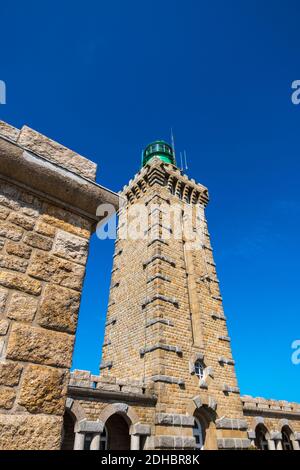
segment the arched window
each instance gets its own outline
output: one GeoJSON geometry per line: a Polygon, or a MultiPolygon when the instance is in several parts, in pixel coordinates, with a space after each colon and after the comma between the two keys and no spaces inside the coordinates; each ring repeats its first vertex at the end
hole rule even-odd
{"type": "Polygon", "coordinates": [[[64,450],[73,450],[75,437],[74,428],[75,422],[74,417],[67,409],[64,415],[63,435],[62,438],[62,445],[61,449],[64,450]]]}
{"type": "Polygon", "coordinates": [[[266,436],[267,432],[266,428],[263,425],[259,424],[256,428],[255,433],[256,437],[255,438],[255,445],[257,449],[262,450],[268,450],[268,444],[266,436]]]}
{"type": "Polygon", "coordinates": [[[290,437],[291,433],[290,429],[288,427],[284,427],[282,430],[282,446],[283,450],[293,450],[292,442],[290,437]]]}
{"type": "Polygon", "coordinates": [[[203,362],[199,359],[195,362],[195,373],[196,375],[199,379],[203,379],[204,375],[204,366],[203,362]]]}
{"type": "Polygon", "coordinates": [[[200,422],[197,418],[194,417],[193,435],[195,438],[196,447],[194,448],[203,450],[204,448],[204,438],[205,438],[202,426],[200,422]]]}
{"type": "Polygon", "coordinates": [[[86,433],[84,437],[84,450],[90,450],[91,443],[93,436],[93,434],[91,433],[86,433]]]}
{"type": "Polygon", "coordinates": [[[102,434],[101,432],[100,441],[100,450],[107,450],[108,448],[107,443],[108,445],[108,437],[106,427],[104,427],[102,434]]]}

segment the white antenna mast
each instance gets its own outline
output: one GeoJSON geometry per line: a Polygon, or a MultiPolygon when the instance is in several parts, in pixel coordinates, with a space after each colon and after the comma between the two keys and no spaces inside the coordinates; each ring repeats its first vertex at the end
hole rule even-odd
{"type": "Polygon", "coordinates": [[[182,152],[180,152],[180,156],[181,168],[180,168],[182,172],[183,170],[183,159],[182,152]]]}
{"type": "Polygon", "coordinates": [[[171,141],[173,153],[175,164],[175,165],[177,164],[176,160],[175,145],[173,131],[171,127],[171,141]]]}
{"type": "Polygon", "coordinates": [[[186,151],[184,149],[184,154],[185,166],[185,170],[189,169],[188,168],[187,161],[186,151]]]}

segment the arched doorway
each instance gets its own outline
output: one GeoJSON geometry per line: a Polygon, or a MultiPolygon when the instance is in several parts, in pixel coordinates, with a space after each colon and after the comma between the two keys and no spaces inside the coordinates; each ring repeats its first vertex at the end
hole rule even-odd
{"type": "Polygon", "coordinates": [[[259,424],[256,426],[255,433],[255,445],[257,449],[262,450],[268,450],[268,446],[267,437],[268,432],[264,425],[263,424],[259,424]]]}
{"type": "Polygon", "coordinates": [[[73,450],[74,446],[75,434],[74,430],[75,420],[71,413],[67,410],[64,415],[63,424],[62,446],[61,447],[62,450],[73,450]]]}
{"type": "Polygon", "coordinates": [[[216,418],[216,414],[211,410],[204,406],[203,406],[195,412],[194,417],[193,435],[195,439],[195,448],[199,450],[212,450],[217,449],[216,433],[215,422],[216,418]]]}
{"type": "Polygon", "coordinates": [[[115,413],[108,418],[105,424],[106,432],[107,448],[110,450],[130,450],[130,442],[129,427],[128,423],[121,414],[115,413]]]}
{"type": "Polygon", "coordinates": [[[285,450],[293,450],[293,444],[292,446],[291,436],[292,432],[291,430],[288,426],[284,426],[282,429],[282,449],[285,450]]]}

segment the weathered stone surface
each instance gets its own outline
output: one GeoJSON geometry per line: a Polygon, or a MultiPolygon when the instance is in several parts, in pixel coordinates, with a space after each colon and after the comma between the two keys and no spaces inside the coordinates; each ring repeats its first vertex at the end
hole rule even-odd
{"type": "Polygon", "coordinates": [[[16,241],[18,241],[22,238],[23,230],[8,222],[4,222],[0,221],[0,236],[16,241]]]}
{"type": "Polygon", "coordinates": [[[90,238],[91,224],[81,217],[73,214],[72,213],[45,203],[43,208],[44,214],[42,215],[41,222],[46,223],[51,226],[58,228],[62,230],[85,238],[90,238]]]}
{"type": "Polygon", "coordinates": [[[78,263],[85,265],[87,257],[88,247],[88,242],[87,240],[65,232],[59,231],[54,245],[53,252],[57,255],[67,259],[69,259],[78,263]]]}
{"type": "Polygon", "coordinates": [[[55,368],[35,365],[30,365],[24,373],[18,404],[25,407],[30,413],[40,413],[60,415],[64,414],[64,408],[68,377],[68,373],[64,370],[55,368]]]}
{"type": "Polygon", "coordinates": [[[2,356],[4,351],[5,345],[5,341],[4,339],[0,339],[0,359],[2,356]]]}
{"type": "Polygon", "coordinates": [[[132,425],[130,429],[130,434],[135,435],[150,435],[151,433],[151,425],[141,424],[137,423],[139,424],[132,425]]]}
{"type": "Polygon", "coordinates": [[[247,449],[250,447],[251,443],[250,439],[244,438],[224,438],[222,439],[217,439],[218,448],[221,449],[247,449]]]}
{"type": "Polygon", "coordinates": [[[8,217],[9,214],[9,210],[2,206],[0,206],[0,217],[3,221],[4,220],[8,217]]]}
{"type": "Polygon", "coordinates": [[[10,363],[0,363],[0,385],[13,386],[14,386],[18,385],[23,367],[16,363],[12,362],[10,363]]]}
{"type": "Polygon", "coordinates": [[[84,157],[83,157],[71,150],[52,140],[32,129],[26,126],[23,126],[18,137],[18,144],[23,147],[56,163],[63,167],[68,169],[78,174],[95,181],[97,165],[84,157]]]}
{"type": "Polygon", "coordinates": [[[7,241],[6,246],[6,253],[14,255],[23,258],[29,259],[32,251],[32,248],[22,243],[16,243],[12,241],[7,241]]]}
{"type": "Polygon", "coordinates": [[[5,239],[1,237],[0,238],[0,250],[4,247],[5,241],[5,239]]]}
{"type": "Polygon", "coordinates": [[[0,121],[0,135],[1,135],[14,141],[16,141],[18,137],[20,131],[16,128],[3,121],[0,121]]]}
{"type": "Polygon", "coordinates": [[[24,238],[24,243],[32,247],[47,251],[51,249],[53,242],[53,240],[36,233],[28,233],[24,238]]]}
{"type": "Polygon", "coordinates": [[[62,418],[58,416],[45,416],[23,415],[0,415],[0,450],[60,450],[62,418]]]}
{"type": "Polygon", "coordinates": [[[55,227],[52,226],[41,221],[38,221],[36,227],[35,226],[35,231],[42,235],[47,236],[53,238],[55,235],[56,231],[55,227]]]}
{"type": "Polygon", "coordinates": [[[71,363],[74,337],[67,334],[50,331],[40,328],[28,326],[20,323],[14,323],[9,338],[7,350],[7,358],[22,361],[26,361],[61,367],[70,367],[71,363]]]}
{"type": "Polygon", "coordinates": [[[34,295],[39,295],[41,292],[41,283],[38,281],[27,276],[23,274],[8,272],[0,272],[0,285],[9,288],[18,290],[34,295]]]}
{"type": "Polygon", "coordinates": [[[25,272],[27,268],[28,264],[28,261],[19,258],[14,256],[8,255],[1,255],[0,253],[0,267],[14,271],[25,272]]]}
{"type": "Polygon", "coordinates": [[[193,426],[194,424],[194,418],[195,417],[186,415],[173,413],[157,413],[156,418],[156,423],[159,424],[165,425],[186,426],[193,426]]]}
{"type": "Polygon", "coordinates": [[[104,427],[104,423],[100,421],[89,421],[85,419],[84,420],[77,422],[75,428],[75,432],[79,432],[96,433],[100,433],[102,432],[104,427]]]}
{"type": "Polygon", "coordinates": [[[18,201],[20,192],[19,191],[15,186],[9,184],[3,183],[1,183],[0,194],[0,204],[1,204],[11,209],[15,210],[19,210],[20,208],[20,204],[18,201]]]}
{"type": "Polygon", "coordinates": [[[248,426],[246,420],[238,419],[232,419],[224,417],[223,417],[216,420],[216,428],[219,429],[233,429],[246,430],[248,426]]]}
{"type": "Polygon", "coordinates": [[[8,291],[3,289],[0,289],[0,314],[2,314],[4,312],[8,295],[8,291]]]}
{"type": "Polygon", "coordinates": [[[77,324],[78,313],[80,302],[80,293],[55,285],[49,284],[45,288],[43,298],[40,305],[38,317],[38,322],[41,326],[71,333],[75,333],[77,324]]]}
{"type": "Polygon", "coordinates": [[[8,220],[13,223],[20,226],[26,230],[32,230],[34,227],[36,221],[33,219],[25,215],[20,212],[12,212],[9,217],[8,220]]]}
{"type": "Polygon", "coordinates": [[[195,446],[195,438],[193,437],[170,436],[166,435],[164,436],[158,436],[154,438],[155,446],[157,448],[173,449],[194,448],[195,446]]]}
{"type": "Polygon", "coordinates": [[[37,309],[37,301],[35,298],[23,295],[19,293],[13,293],[9,305],[7,315],[10,318],[19,321],[29,322],[33,320],[35,314],[37,309]]]}
{"type": "Polygon", "coordinates": [[[2,408],[7,410],[11,409],[14,403],[16,396],[15,390],[11,388],[1,387],[0,390],[0,408],[2,408]]]}
{"type": "Polygon", "coordinates": [[[31,265],[29,266],[28,273],[32,276],[47,281],[51,281],[54,283],[77,290],[81,290],[81,287],[84,274],[84,267],[78,265],[71,262],[43,252],[37,252],[33,254],[31,265]]]}
{"type": "Polygon", "coordinates": [[[8,330],[9,325],[9,321],[5,319],[1,319],[0,322],[0,335],[6,335],[6,334],[8,330]]]}

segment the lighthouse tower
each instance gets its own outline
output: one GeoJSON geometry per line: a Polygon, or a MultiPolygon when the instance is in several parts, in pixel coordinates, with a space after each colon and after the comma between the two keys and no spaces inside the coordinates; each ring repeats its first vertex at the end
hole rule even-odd
{"type": "Polygon", "coordinates": [[[163,141],[156,141],[147,146],[143,153],[141,169],[123,190],[122,194],[126,202],[121,210],[114,256],[112,277],[103,348],[102,361],[100,367],[102,376],[135,379],[146,384],[152,383],[158,400],[155,409],[154,430],[147,448],[246,448],[249,444],[235,369],[218,280],[205,213],[205,209],[209,200],[207,188],[186,176],[177,168],[173,147],[163,141]]]}

